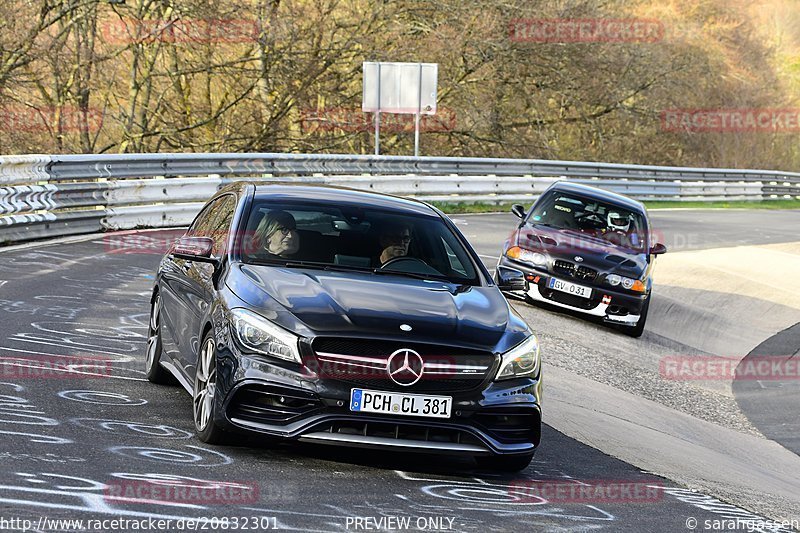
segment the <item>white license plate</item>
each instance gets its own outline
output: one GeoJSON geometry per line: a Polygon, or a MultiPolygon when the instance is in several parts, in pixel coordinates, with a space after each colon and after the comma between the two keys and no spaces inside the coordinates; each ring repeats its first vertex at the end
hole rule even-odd
{"type": "Polygon", "coordinates": [[[592,288],[561,280],[551,277],[548,283],[548,287],[555,290],[585,298],[591,298],[592,294],[592,288]]]}
{"type": "Polygon", "coordinates": [[[450,417],[453,397],[397,393],[359,389],[351,389],[350,410],[356,412],[363,412],[425,417],[446,418],[450,417]]]}

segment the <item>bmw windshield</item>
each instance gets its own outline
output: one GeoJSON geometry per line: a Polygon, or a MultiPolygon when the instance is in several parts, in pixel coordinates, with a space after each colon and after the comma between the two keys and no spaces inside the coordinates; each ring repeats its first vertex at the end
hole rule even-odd
{"type": "Polygon", "coordinates": [[[301,203],[256,198],[251,209],[242,237],[243,261],[252,264],[273,264],[282,266],[370,272],[376,274],[401,275],[415,278],[445,281],[462,285],[480,285],[480,276],[470,253],[460,239],[443,220],[432,212],[430,216],[412,212],[371,209],[360,206],[335,205],[321,202],[305,201],[301,203]]]}
{"type": "Polygon", "coordinates": [[[614,245],[638,252],[644,251],[646,244],[646,226],[642,214],[619,205],[607,203],[589,197],[561,192],[553,192],[536,204],[526,222],[531,225],[541,225],[563,230],[577,232],[587,237],[597,238],[614,245]]]}

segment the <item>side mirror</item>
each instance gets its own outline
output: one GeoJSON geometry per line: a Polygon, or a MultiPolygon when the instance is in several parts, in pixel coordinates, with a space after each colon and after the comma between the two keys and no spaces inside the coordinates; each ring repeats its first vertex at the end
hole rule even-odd
{"type": "Polygon", "coordinates": [[[185,237],[181,238],[175,243],[170,251],[170,254],[182,259],[201,262],[210,263],[216,265],[219,259],[212,257],[212,252],[214,243],[213,239],[206,237],[185,237]]]}
{"type": "Polygon", "coordinates": [[[501,291],[525,291],[525,280],[523,272],[513,269],[502,267],[498,267],[496,272],[498,289],[499,287],[501,291]]]}
{"type": "Polygon", "coordinates": [[[658,255],[663,254],[667,252],[667,248],[664,244],[660,243],[656,243],[651,247],[650,252],[653,255],[658,255]]]}
{"type": "Polygon", "coordinates": [[[511,212],[521,219],[525,219],[526,213],[523,205],[519,204],[513,204],[511,210],[511,212]]]}

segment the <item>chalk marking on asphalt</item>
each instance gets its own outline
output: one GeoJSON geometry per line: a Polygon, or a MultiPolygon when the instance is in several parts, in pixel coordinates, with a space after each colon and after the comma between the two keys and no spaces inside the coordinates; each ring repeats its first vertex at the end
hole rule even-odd
{"type": "MultiPolygon", "coordinates": [[[[74,343],[74,346],[64,346],[66,345],[50,342],[46,342],[47,338],[43,340],[36,337],[25,337],[26,333],[21,333],[10,338],[10,340],[21,342],[27,342],[58,347],[68,349],[77,347],[90,348],[94,347],[93,345],[84,343],[74,343]]],[[[105,355],[110,355],[128,359],[115,360],[116,363],[131,362],[136,360],[134,356],[127,354],[123,354],[101,350],[93,350],[93,353],[105,355]]],[[[6,348],[2,348],[11,350],[11,348],[6,348]]],[[[18,351],[25,351],[23,350],[15,350],[18,351]]]]}
{"type": "MultiPolygon", "coordinates": [[[[23,432],[0,430],[0,434],[7,435],[24,436],[29,438],[29,442],[51,444],[70,444],[74,442],[73,440],[65,438],[54,436],[38,434],[23,432]]],[[[0,501],[4,501],[1,498],[0,501]]]]}
{"type": "MultiPolygon", "coordinates": [[[[75,355],[58,354],[33,350],[26,350],[18,349],[2,346],[0,346],[0,351],[6,350],[10,351],[34,354],[46,355],[50,356],[66,358],[75,358],[75,355]]],[[[109,361],[117,364],[137,361],[136,357],[132,355],[120,354],[112,352],[105,352],[97,351],[96,353],[100,354],[116,356],[123,359],[113,359],[109,361]]],[[[39,341],[27,341],[39,344],[47,344],[63,348],[70,348],[67,346],[51,343],[46,343],[39,341]]],[[[12,340],[28,340],[26,339],[18,339],[12,337],[12,340]]]]}
{"type": "Polygon", "coordinates": [[[64,390],[58,393],[58,396],[65,399],[78,402],[89,403],[97,405],[122,406],[135,406],[148,404],[147,400],[141,399],[134,399],[124,394],[111,392],[88,390],[64,390]]]}
{"type": "MultiPolygon", "coordinates": [[[[0,357],[0,365],[23,368],[46,370],[48,371],[89,376],[93,376],[105,378],[119,379],[145,382],[149,380],[142,378],[137,378],[121,376],[115,376],[107,374],[79,371],[75,368],[71,368],[61,369],[46,365],[32,365],[19,363],[6,360],[8,358],[0,357]]],[[[87,366],[97,366],[95,365],[84,365],[87,366]]],[[[60,356],[63,357],[70,357],[68,356],[60,356]]]]}
{"type": "Polygon", "coordinates": [[[99,429],[110,433],[121,434],[125,431],[154,438],[175,439],[186,439],[194,437],[192,433],[166,425],[155,425],[139,422],[114,419],[90,418],[72,418],[70,422],[83,428],[95,430],[99,429]],[[118,431],[116,427],[122,428],[122,431],[118,431]]]}
{"type": "Polygon", "coordinates": [[[116,446],[106,449],[113,453],[130,458],[144,459],[156,462],[186,466],[210,468],[232,464],[234,459],[220,452],[196,446],[188,445],[184,447],[205,452],[206,456],[186,451],[174,449],[147,447],[125,446],[116,446]],[[217,462],[211,463],[206,461],[215,460],[210,458],[216,457],[217,462]]]}

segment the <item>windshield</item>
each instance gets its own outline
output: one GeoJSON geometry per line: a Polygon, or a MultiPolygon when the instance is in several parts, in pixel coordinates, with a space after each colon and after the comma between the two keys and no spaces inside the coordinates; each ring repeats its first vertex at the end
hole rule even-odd
{"type": "Polygon", "coordinates": [[[335,205],[305,201],[301,204],[267,199],[255,199],[242,239],[243,260],[247,263],[369,272],[376,274],[402,275],[415,278],[446,281],[459,284],[480,284],[476,266],[462,242],[439,216],[375,209],[359,205],[335,205]]]}
{"type": "Polygon", "coordinates": [[[534,206],[527,220],[528,224],[543,225],[560,229],[577,231],[588,237],[594,237],[617,246],[637,251],[644,251],[646,244],[646,228],[642,214],[619,205],[607,203],[572,193],[557,192],[550,193],[534,206]]]}

